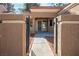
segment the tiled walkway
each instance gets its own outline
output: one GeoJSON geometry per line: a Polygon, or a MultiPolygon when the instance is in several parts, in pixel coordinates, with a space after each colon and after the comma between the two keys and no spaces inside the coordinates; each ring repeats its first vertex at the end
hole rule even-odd
{"type": "Polygon", "coordinates": [[[36,33],[35,37],[33,38],[34,40],[33,45],[31,49],[31,56],[53,56],[53,54],[50,47],[49,46],[45,37],[48,36],[52,36],[54,34],[47,32],[42,32],[40,33],[36,33]]]}

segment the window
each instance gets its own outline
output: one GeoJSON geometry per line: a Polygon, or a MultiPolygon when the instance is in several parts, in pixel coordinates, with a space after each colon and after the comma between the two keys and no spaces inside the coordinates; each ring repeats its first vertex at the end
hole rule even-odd
{"type": "Polygon", "coordinates": [[[53,24],[51,19],[50,22],[50,26],[54,25],[53,24]]]}

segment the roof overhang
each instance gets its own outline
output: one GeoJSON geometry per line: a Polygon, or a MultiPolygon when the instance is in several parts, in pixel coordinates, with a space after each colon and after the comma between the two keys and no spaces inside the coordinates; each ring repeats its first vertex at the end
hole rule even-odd
{"type": "Polygon", "coordinates": [[[61,10],[59,9],[31,9],[31,12],[47,12],[51,13],[49,12],[56,13],[59,11],[61,10]]]}
{"type": "Polygon", "coordinates": [[[63,9],[58,13],[56,14],[59,15],[60,15],[64,13],[74,7],[78,5],[79,5],[79,3],[72,3],[70,4],[63,9]]]}
{"type": "Polygon", "coordinates": [[[51,13],[55,13],[59,12],[62,8],[58,7],[52,7],[48,6],[46,7],[42,6],[44,7],[33,7],[30,9],[32,13],[33,12],[44,12],[51,13]]]}
{"type": "Polygon", "coordinates": [[[7,11],[7,8],[2,5],[0,5],[0,13],[4,13],[2,12],[7,11]]]}

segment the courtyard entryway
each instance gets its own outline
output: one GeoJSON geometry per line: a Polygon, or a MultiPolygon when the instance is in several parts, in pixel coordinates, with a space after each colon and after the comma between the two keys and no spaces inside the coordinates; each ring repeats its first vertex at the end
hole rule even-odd
{"type": "Polygon", "coordinates": [[[33,43],[31,50],[31,56],[53,56],[53,51],[51,47],[53,47],[53,44],[54,43],[50,41],[52,40],[53,41],[53,37],[53,33],[47,32],[39,32],[35,34],[35,35],[32,39],[34,40],[33,43]],[[52,43],[52,46],[51,44],[51,43],[52,43]],[[50,39],[50,38],[51,38],[51,39],[50,39]]]}

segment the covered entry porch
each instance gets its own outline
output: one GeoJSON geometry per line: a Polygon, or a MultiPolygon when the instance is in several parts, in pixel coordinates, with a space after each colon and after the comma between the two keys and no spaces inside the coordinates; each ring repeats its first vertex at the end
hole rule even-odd
{"type": "Polygon", "coordinates": [[[49,7],[45,6],[47,7],[43,6],[39,6],[41,7],[33,7],[29,10],[31,10],[31,21],[30,19],[32,27],[31,25],[31,28],[30,26],[31,30],[30,29],[31,33],[40,32],[38,31],[47,32],[53,32],[54,30],[53,31],[54,27],[54,23],[53,25],[54,17],[55,17],[57,12],[58,12],[63,8],[57,7],[49,7]]]}
{"type": "Polygon", "coordinates": [[[51,18],[35,18],[35,25],[36,23],[35,28],[36,28],[35,32],[53,32],[53,27],[54,29],[53,24],[53,19],[51,18]]]}

